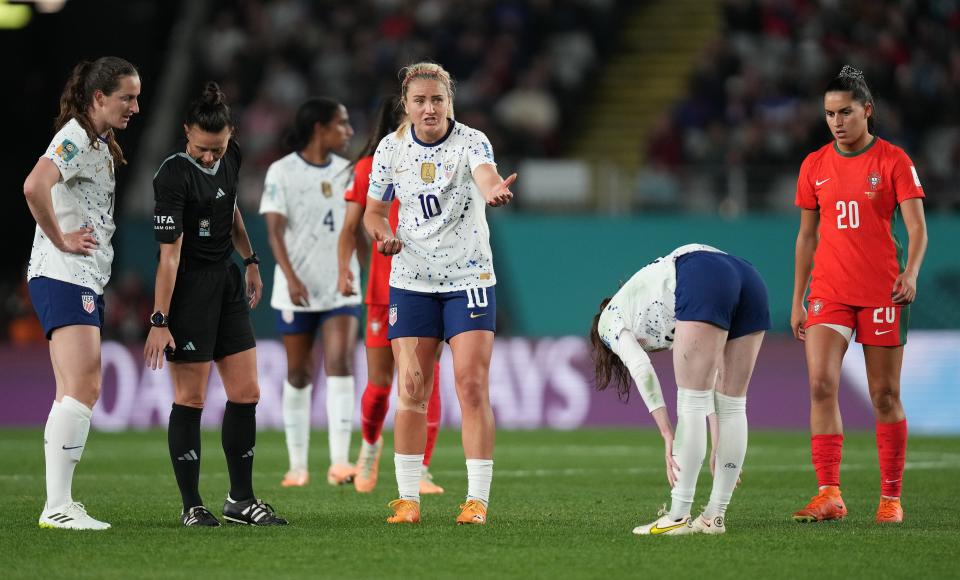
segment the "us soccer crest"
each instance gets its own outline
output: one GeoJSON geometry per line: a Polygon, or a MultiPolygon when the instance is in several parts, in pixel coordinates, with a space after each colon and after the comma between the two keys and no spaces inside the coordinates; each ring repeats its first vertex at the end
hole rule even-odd
{"type": "Polygon", "coordinates": [[[817,315],[821,313],[823,307],[823,303],[819,298],[812,303],[812,311],[814,315],[817,315]]]}
{"type": "Polygon", "coordinates": [[[324,197],[329,198],[332,196],[332,185],[328,182],[321,182],[321,190],[324,197]]]}
{"type": "Polygon", "coordinates": [[[389,311],[389,316],[388,320],[390,326],[394,326],[396,324],[398,317],[398,309],[396,305],[391,305],[389,311]]]}
{"type": "Polygon", "coordinates": [[[433,183],[436,178],[436,165],[431,162],[425,162],[421,164],[421,178],[423,182],[428,183],[433,183]]]}
{"type": "Polygon", "coordinates": [[[82,294],[81,296],[82,306],[83,310],[89,314],[93,313],[96,307],[95,302],[94,296],[90,294],[82,294]]]}

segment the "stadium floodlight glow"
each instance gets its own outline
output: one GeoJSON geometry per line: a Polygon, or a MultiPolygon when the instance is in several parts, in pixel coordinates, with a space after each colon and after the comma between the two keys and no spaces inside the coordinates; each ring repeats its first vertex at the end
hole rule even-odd
{"type": "Polygon", "coordinates": [[[9,5],[6,0],[0,0],[0,29],[19,29],[25,27],[31,19],[32,13],[30,7],[22,4],[18,5],[9,5]]]}
{"type": "Polygon", "coordinates": [[[27,0],[34,3],[38,12],[48,14],[59,12],[65,5],[67,0],[27,0]]]}

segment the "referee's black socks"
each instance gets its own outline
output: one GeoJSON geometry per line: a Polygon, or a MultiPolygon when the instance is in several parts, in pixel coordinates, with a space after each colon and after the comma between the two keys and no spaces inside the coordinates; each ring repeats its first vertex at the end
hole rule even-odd
{"type": "Polygon", "coordinates": [[[199,481],[201,444],[200,429],[202,409],[179,405],[174,402],[170,415],[168,429],[168,446],[175,476],[182,497],[184,513],[192,507],[203,505],[198,488],[199,481]]]}
{"type": "Polygon", "coordinates": [[[252,472],[254,452],[256,437],[256,403],[241,404],[227,401],[222,426],[222,444],[228,467],[230,479],[230,498],[236,501],[250,500],[254,497],[252,486],[252,472]]]}

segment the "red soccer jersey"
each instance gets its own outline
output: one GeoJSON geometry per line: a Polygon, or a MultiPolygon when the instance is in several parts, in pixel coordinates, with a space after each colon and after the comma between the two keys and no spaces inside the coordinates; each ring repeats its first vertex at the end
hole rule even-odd
{"type": "MultiPolygon", "coordinates": [[[[366,304],[385,305],[389,304],[389,282],[392,260],[392,256],[383,255],[374,248],[371,253],[368,287],[365,300],[366,304]]],[[[373,157],[369,156],[361,159],[355,164],[353,186],[345,191],[345,201],[358,203],[365,209],[368,195],[369,177],[371,172],[373,157]]],[[[397,230],[399,210],[399,203],[395,198],[390,209],[389,222],[393,231],[397,230]]]]}
{"type": "Polygon", "coordinates": [[[833,142],[808,155],[800,169],[795,204],[803,209],[819,211],[819,242],[815,253],[810,295],[854,306],[891,306],[894,281],[904,267],[903,248],[893,229],[900,203],[910,198],[923,198],[924,194],[915,166],[903,150],[876,136],[863,150],[853,153],[842,153],[833,142]]]}

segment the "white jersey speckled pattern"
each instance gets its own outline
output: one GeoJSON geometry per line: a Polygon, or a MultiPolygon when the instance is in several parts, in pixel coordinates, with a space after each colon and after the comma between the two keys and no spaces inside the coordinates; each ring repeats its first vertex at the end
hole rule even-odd
{"type": "Polygon", "coordinates": [[[61,231],[66,234],[87,226],[93,229],[92,234],[99,244],[90,256],[62,252],[36,227],[27,278],[45,277],[83,286],[101,295],[110,278],[114,253],[111,241],[116,228],[114,220],[115,184],[113,160],[106,142],[100,139],[92,144],[85,131],[75,119],[71,119],[55,135],[43,156],[53,162],[60,171],[61,179],[51,190],[54,212],[61,231]]]}

